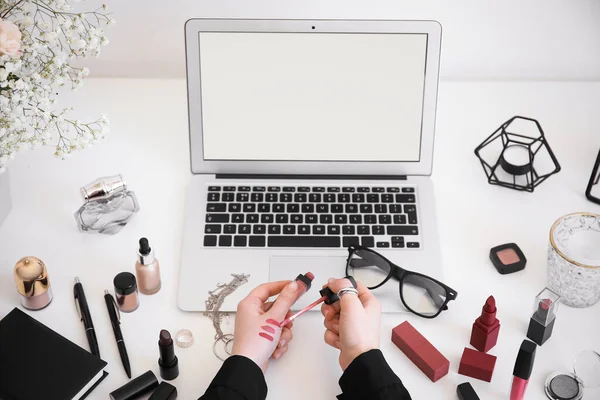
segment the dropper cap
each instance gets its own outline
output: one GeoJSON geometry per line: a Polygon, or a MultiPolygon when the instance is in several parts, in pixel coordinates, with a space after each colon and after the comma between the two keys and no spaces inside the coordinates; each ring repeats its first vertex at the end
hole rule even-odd
{"type": "Polygon", "coordinates": [[[151,247],[150,247],[148,239],[144,237],[139,239],[139,248],[137,253],[138,257],[138,262],[144,265],[148,265],[154,263],[155,259],[154,253],[151,247]]]}

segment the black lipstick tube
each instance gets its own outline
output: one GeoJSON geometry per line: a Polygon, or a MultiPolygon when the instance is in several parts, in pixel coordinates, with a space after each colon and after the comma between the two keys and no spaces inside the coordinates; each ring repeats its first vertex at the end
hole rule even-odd
{"type": "Polygon", "coordinates": [[[178,360],[175,354],[173,341],[168,331],[162,330],[160,338],[158,342],[160,357],[158,361],[161,377],[165,380],[173,380],[179,375],[178,360]]]}

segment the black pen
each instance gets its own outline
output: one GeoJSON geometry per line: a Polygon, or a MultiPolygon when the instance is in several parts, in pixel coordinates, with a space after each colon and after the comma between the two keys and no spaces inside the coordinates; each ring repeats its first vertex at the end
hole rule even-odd
{"type": "Polygon", "coordinates": [[[106,290],[103,292],[105,293],[104,297],[108,312],[115,337],[120,355],[120,357],[128,378],[131,378],[131,371],[130,364],[125,345],[120,327],[120,313],[117,306],[116,302],[113,296],[106,290]]]}
{"type": "Polygon", "coordinates": [[[80,318],[84,325],[84,326],[90,347],[90,352],[100,358],[99,348],[97,339],[85,295],[82,285],[80,282],[78,277],[75,278],[74,295],[75,305],[78,311],[80,318]]]}

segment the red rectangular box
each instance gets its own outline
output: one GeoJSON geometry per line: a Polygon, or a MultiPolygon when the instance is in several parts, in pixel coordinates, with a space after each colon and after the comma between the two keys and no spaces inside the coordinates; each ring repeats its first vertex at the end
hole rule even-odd
{"type": "Polygon", "coordinates": [[[428,377],[434,382],[448,374],[450,362],[424,337],[407,321],[392,329],[392,342],[428,377]]]}
{"type": "Polygon", "coordinates": [[[489,382],[491,381],[497,357],[495,356],[467,348],[465,348],[461,359],[458,373],[467,376],[489,382]]]}

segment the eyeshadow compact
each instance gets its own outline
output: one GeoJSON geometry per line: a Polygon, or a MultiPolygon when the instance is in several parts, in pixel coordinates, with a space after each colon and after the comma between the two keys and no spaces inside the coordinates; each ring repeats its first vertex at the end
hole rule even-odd
{"type": "Polygon", "coordinates": [[[545,392],[548,398],[552,400],[581,400],[584,396],[584,388],[595,388],[600,386],[600,354],[591,350],[587,350],[580,353],[576,359],[573,373],[556,373],[549,376],[545,384],[545,392]]]}
{"type": "Polygon", "coordinates": [[[527,261],[525,256],[517,244],[513,243],[509,243],[495,247],[490,250],[490,258],[493,264],[500,274],[510,274],[524,269],[527,261]]]}

